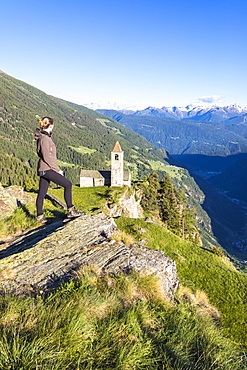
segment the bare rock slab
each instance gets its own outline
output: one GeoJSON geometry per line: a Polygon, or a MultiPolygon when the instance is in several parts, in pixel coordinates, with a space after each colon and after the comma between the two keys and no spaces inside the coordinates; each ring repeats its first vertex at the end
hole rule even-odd
{"type": "Polygon", "coordinates": [[[112,236],[118,229],[113,219],[100,214],[82,216],[57,229],[48,236],[41,230],[42,235],[34,237],[30,236],[17,241],[0,253],[0,288],[2,292],[18,294],[29,291],[35,293],[42,291],[48,291],[62,282],[71,278],[76,270],[83,266],[92,266],[104,273],[120,273],[134,271],[153,274],[159,278],[164,294],[171,297],[178,286],[177,272],[175,263],[161,251],[154,250],[135,244],[128,247],[123,243],[112,240],[112,236]]]}

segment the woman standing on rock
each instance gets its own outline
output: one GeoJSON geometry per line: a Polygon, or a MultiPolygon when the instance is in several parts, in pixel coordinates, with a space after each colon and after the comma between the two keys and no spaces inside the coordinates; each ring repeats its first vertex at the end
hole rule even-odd
{"type": "Polygon", "coordinates": [[[43,202],[49,186],[51,180],[58,185],[64,187],[64,196],[66,204],[68,209],[68,213],[67,217],[72,218],[80,216],[85,214],[84,212],[80,212],[73,206],[72,199],[72,183],[67,179],[63,175],[62,170],[58,167],[57,163],[56,152],[56,147],[52,139],[52,131],[54,127],[53,119],[49,117],[44,117],[38,120],[39,125],[41,129],[36,129],[35,139],[37,140],[37,151],[39,158],[37,172],[38,170],[38,176],[40,176],[38,196],[36,201],[37,215],[37,221],[42,223],[47,221],[43,213],[43,202]]]}

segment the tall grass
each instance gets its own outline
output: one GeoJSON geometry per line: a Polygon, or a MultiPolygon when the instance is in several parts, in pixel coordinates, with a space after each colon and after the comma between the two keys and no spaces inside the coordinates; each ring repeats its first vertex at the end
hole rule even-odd
{"type": "Polygon", "coordinates": [[[25,298],[6,296],[0,298],[1,317],[0,322],[0,368],[16,370],[49,369],[84,369],[88,370],[105,369],[132,370],[139,369],[210,370],[208,369],[240,370],[247,369],[245,358],[236,350],[236,346],[225,338],[215,326],[209,315],[200,315],[194,306],[181,300],[177,303],[168,302],[160,295],[159,282],[153,278],[134,274],[127,276],[107,276],[101,277],[87,269],[80,271],[79,280],[67,283],[47,297],[25,298]]]}
{"type": "Polygon", "coordinates": [[[209,298],[211,303],[218,309],[221,315],[221,327],[225,335],[243,346],[247,347],[247,275],[241,272],[237,271],[226,257],[219,256],[192,243],[184,241],[161,226],[140,220],[131,219],[122,217],[116,220],[118,226],[121,230],[134,236],[136,240],[140,240],[143,236],[139,229],[144,229],[147,231],[144,236],[147,241],[146,246],[155,249],[159,249],[176,262],[180,283],[185,286],[191,289],[194,293],[198,290],[205,291],[209,298]]]}
{"type": "Polygon", "coordinates": [[[17,209],[16,210],[12,215],[7,218],[0,220],[0,238],[3,237],[14,234],[23,230],[34,227],[36,224],[36,220],[34,214],[30,212],[30,210],[26,207],[22,207],[17,209]]]}

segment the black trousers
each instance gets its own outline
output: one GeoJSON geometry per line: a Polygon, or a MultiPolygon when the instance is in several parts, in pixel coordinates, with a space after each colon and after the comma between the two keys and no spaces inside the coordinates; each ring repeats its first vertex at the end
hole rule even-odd
{"type": "Polygon", "coordinates": [[[47,171],[46,171],[45,175],[40,177],[38,195],[36,201],[37,214],[38,216],[42,214],[43,205],[44,199],[51,181],[52,181],[58,185],[64,187],[64,197],[67,207],[69,208],[73,206],[72,201],[72,183],[67,179],[65,177],[58,173],[53,170],[49,170],[47,171]]]}

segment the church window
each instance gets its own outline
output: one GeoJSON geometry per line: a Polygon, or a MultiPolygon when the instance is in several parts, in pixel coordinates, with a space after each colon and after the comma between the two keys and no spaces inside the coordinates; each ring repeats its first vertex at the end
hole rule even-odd
{"type": "Polygon", "coordinates": [[[119,155],[117,154],[115,154],[115,160],[119,160],[119,155]]]}

